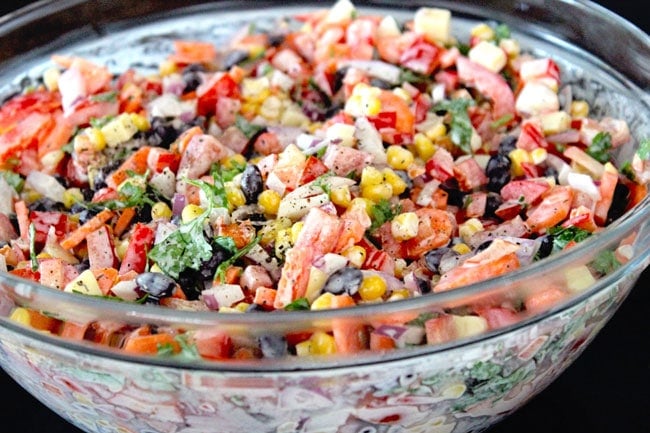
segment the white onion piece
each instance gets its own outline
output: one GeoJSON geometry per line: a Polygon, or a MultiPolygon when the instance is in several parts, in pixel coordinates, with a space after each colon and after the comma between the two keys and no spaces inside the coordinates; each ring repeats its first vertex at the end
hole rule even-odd
{"type": "Polygon", "coordinates": [[[63,202],[63,195],[66,190],[64,186],[59,183],[53,176],[37,171],[31,171],[26,178],[26,182],[36,191],[40,194],[56,202],[63,202]]]}
{"type": "Polygon", "coordinates": [[[148,111],[152,117],[178,117],[185,113],[194,113],[196,110],[195,103],[180,100],[177,96],[170,94],[163,94],[150,102],[147,107],[148,111]]]}
{"type": "Polygon", "coordinates": [[[383,80],[391,84],[398,84],[400,80],[401,71],[399,67],[379,60],[351,60],[342,62],[341,67],[351,67],[365,72],[369,76],[383,80]]]}
{"type": "Polygon", "coordinates": [[[310,134],[303,133],[296,137],[295,143],[297,147],[301,149],[306,155],[311,155],[316,153],[320,150],[326,147],[333,142],[326,139],[320,138],[310,134]]]}
{"type": "Polygon", "coordinates": [[[358,117],[355,122],[355,136],[358,140],[358,149],[366,152],[373,156],[373,164],[378,165],[383,165],[387,163],[387,158],[381,135],[370,121],[365,117],[358,117]]]}
{"type": "Polygon", "coordinates": [[[599,189],[595,184],[591,176],[582,173],[570,172],[567,176],[567,182],[569,186],[576,190],[583,192],[593,199],[594,201],[598,201],[601,197],[599,189]]]}
{"type": "MultiPolygon", "coordinates": [[[[237,284],[215,284],[210,288],[202,291],[201,294],[202,299],[208,298],[208,300],[212,295],[216,301],[219,308],[224,307],[230,307],[245,298],[242,288],[237,284]]],[[[212,302],[211,300],[207,302],[212,302]]]]}

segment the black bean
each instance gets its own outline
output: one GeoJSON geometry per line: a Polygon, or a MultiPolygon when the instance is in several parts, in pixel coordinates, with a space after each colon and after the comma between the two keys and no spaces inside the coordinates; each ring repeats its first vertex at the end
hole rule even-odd
{"type": "Polygon", "coordinates": [[[460,190],[457,179],[453,178],[449,178],[440,184],[440,188],[448,194],[447,201],[448,204],[453,206],[462,207],[464,203],[465,194],[460,190]]]}
{"type": "Polygon", "coordinates": [[[326,282],[322,290],[333,294],[338,295],[346,293],[350,295],[353,295],[357,293],[363,279],[363,273],[359,269],[351,267],[345,267],[338,270],[331,275],[326,282]]]}
{"type": "Polygon", "coordinates": [[[475,248],[475,253],[477,253],[486,249],[492,244],[492,240],[491,239],[483,242],[475,248]]]}
{"type": "Polygon", "coordinates": [[[276,47],[280,45],[284,42],[286,38],[285,34],[281,33],[269,33],[268,36],[268,42],[270,46],[276,47]]]}
{"type": "Polygon", "coordinates": [[[511,178],[510,172],[511,166],[510,158],[506,155],[498,153],[490,157],[487,164],[485,172],[489,180],[487,187],[488,190],[494,192],[499,192],[503,186],[509,182],[511,178]]]}
{"type": "Polygon", "coordinates": [[[31,211],[40,211],[44,212],[55,211],[64,211],[65,207],[62,202],[58,202],[46,197],[42,197],[37,200],[29,204],[28,207],[31,211]]]}
{"type": "Polygon", "coordinates": [[[158,299],[170,296],[173,292],[176,286],[176,281],[170,277],[159,272],[147,272],[140,274],[136,277],[135,281],[139,288],[150,296],[158,299]]]}
{"type": "Polygon", "coordinates": [[[146,138],[149,144],[158,147],[168,148],[178,137],[181,132],[170,123],[164,119],[159,117],[156,117],[152,119],[150,130],[146,133],[146,138]]]}
{"type": "Polygon", "coordinates": [[[288,352],[288,344],[284,336],[270,334],[261,336],[258,340],[261,352],[265,358],[278,358],[286,356],[288,352]]]}
{"type": "Polygon", "coordinates": [[[263,179],[259,168],[253,164],[248,164],[243,173],[242,174],[240,186],[243,193],[246,199],[247,204],[255,203],[259,194],[263,191],[263,179]]]}
{"type": "Polygon", "coordinates": [[[608,211],[606,220],[606,224],[609,224],[615,220],[621,217],[625,212],[627,208],[629,201],[630,191],[628,187],[623,184],[619,182],[616,186],[614,192],[612,202],[608,211]]]}
{"type": "Polygon", "coordinates": [[[498,218],[495,213],[496,211],[503,202],[502,197],[498,194],[490,191],[487,195],[486,206],[484,214],[484,217],[489,218],[498,218]]]}
{"type": "Polygon", "coordinates": [[[246,309],[245,311],[248,312],[266,312],[269,310],[267,310],[261,305],[257,303],[251,303],[246,309]]]}
{"type": "Polygon", "coordinates": [[[536,257],[540,259],[547,257],[550,255],[553,249],[554,240],[552,235],[545,235],[539,239],[540,244],[537,252],[536,257]]]}
{"type": "Polygon", "coordinates": [[[504,137],[501,141],[499,145],[498,153],[502,154],[507,156],[510,152],[516,148],[517,137],[510,135],[504,137]]]}
{"type": "Polygon", "coordinates": [[[431,284],[431,280],[425,276],[421,274],[419,276],[417,272],[415,274],[415,283],[421,294],[425,294],[430,293],[432,288],[431,284]]]}
{"type": "Polygon", "coordinates": [[[388,90],[392,89],[393,85],[390,83],[384,80],[377,78],[372,78],[370,81],[370,85],[374,87],[379,87],[377,88],[388,90]]]}
{"type": "Polygon", "coordinates": [[[424,263],[428,270],[435,274],[439,273],[439,267],[441,260],[445,253],[446,253],[452,249],[444,247],[433,249],[424,254],[424,263]]]}
{"type": "Polygon", "coordinates": [[[335,94],[341,89],[343,85],[343,81],[348,70],[348,67],[342,67],[344,68],[337,69],[337,70],[334,75],[332,86],[332,90],[333,94],[335,94]]]}

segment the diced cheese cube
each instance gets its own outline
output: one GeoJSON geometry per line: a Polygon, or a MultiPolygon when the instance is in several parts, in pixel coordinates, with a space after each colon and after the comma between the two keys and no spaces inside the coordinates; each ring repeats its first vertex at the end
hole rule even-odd
{"type": "Polygon", "coordinates": [[[571,126],[571,116],[567,112],[563,111],[557,111],[555,112],[547,113],[540,116],[541,124],[543,133],[548,136],[554,134],[562,132],[568,130],[571,126]]]}
{"type": "Polygon", "coordinates": [[[558,94],[546,85],[540,82],[534,81],[525,84],[517,97],[515,106],[518,113],[530,116],[540,115],[546,113],[558,111],[560,106],[558,94]]]}
{"type": "Polygon", "coordinates": [[[415,32],[423,35],[427,41],[444,44],[450,41],[451,37],[451,12],[446,9],[432,8],[422,7],[416,11],[414,17],[413,28],[415,32]]]}
{"type": "Polygon", "coordinates": [[[483,66],[493,72],[497,73],[507,64],[507,56],[503,49],[502,49],[491,42],[485,41],[481,41],[469,50],[468,56],[470,60],[483,66]]]}

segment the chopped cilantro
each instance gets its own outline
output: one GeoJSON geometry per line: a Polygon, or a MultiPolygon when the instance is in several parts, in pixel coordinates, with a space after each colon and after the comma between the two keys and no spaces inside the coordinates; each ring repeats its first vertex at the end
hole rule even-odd
{"type": "Polygon", "coordinates": [[[494,28],[496,42],[499,43],[501,40],[510,38],[511,36],[511,32],[509,27],[505,24],[501,23],[494,28]]]}
{"type": "Polygon", "coordinates": [[[28,232],[29,238],[29,251],[31,263],[31,270],[35,272],[39,269],[39,265],[35,249],[36,230],[34,222],[30,223],[28,232]]]}
{"type": "Polygon", "coordinates": [[[83,204],[85,207],[91,209],[106,209],[117,210],[132,207],[142,208],[145,205],[153,205],[157,202],[166,200],[162,194],[152,186],[147,183],[148,171],[141,175],[131,171],[128,171],[129,179],[119,186],[118,193],[119,198],[103,201],[88,203],[83,204]]]}
{"type": "Polygon", "coordinates": [[[232,181],[236,176],[244,171],[246,167],[246,163],[242,162],[234,161],[234,160],[229,163],[229,167],[221,166],[220,170],[221,176],[224,182],[232,181]]]}
{"type": "Polygon", "coordinates": [[[317,187],[320,187],[323,191],[329,195],[331,192],[331,185],[327,182],[328,178],[332,177],[334,173],[330,172],[328,172],[318,177],[313,181],[313,185],[317,187]]]}
{"type": "Polygon", "coordinates": [[[263,126],[254,124],[250,122],[242,116],[238,115],[235,120],[235,124],[240,131],[249,139],[250,139],[266,128],[263,126]]]}
{"type": "Polygon", "coordinates": [[[473,128],[467,110],[469,106],[474,105],[474,101],[470,99],[464,99],[460,98],[458,99],[441,101],[433,107],[435,111],[446,111],[451,115],[450,128],[449,134],[452,142],[463,150],[467,154],[471,154],[471,140],[473,128]]]}
{"type": "Polygon", "coordinates": [[[595,159],[602,163],[608,162],[610,158],[609,151],[612,147],[611,139],[611,135],[607,132],[599,132],[592,140],[592,142],[585,151],[595,159]]]}
{"type": "Polygon", "coordinates": [[[0,170],[0,176],[4,178],[4,179],[16,192],[20,193],[24,185],[24,180],[22,176],[17,173],[7,170],[0,170]]]}
{"type": "Polygon", "coordinates": [[[287,311],[290,311],[309,310],[310,306],[309,301],[305,298],[299,298],[288,304],[283,308],[287,311]]]}
{"type": "Polygon", "coordinates": [[[206,196],[211,206],[226,208],[228,207],[228,201],[224,183],[225,183],[222,170],[218,164],[214,164],[211,169],[211,173],[213,180],[213,184],[198,180],[188,180],[188,183],[200,187],[206,196]]]}
{"type": "Polygon", "coordinates": [[[113,102],[117,101],[118,92],[114,91],[108,91],[106,92],[105,92],[93,95],[90,98],[91,101],[96,102],[113,102]]]}
{"type": "Polygon", "coordinates": [[[512,114],[508,113],[493,121],[489,126],[493,129],[497,129],[508,124],[513,118],[512,114]]]}
{"type": "Polygon", "coordinates": [[[626,176],[629,180],[634,181],[636,177],[631,164],[628,160],[621,166],[620,170],[622,174],[626,176]]]}
{"type": "Polygon", "coordinates": [[[406,82],[415,84],[424,83],[428,81],[429,77],[406,68],[402,68],[399,77],[399,82],[402,83],[406,82]]]}
{"type": "Polygon", "coordinates": [[[612,272],[621,266],[621,264],[616,258],[614,252],[609,250],[605,250],[600,253],[590,264],[593,269],[597,272],[603,275],[606,275],[612,272]]]}
{"type": "Polygon", "coordinates": [[[225,273],[228,268],[232,265],[239,259],[248,253],[253,247],[259,243],[261,236],[258,236],[249,243],[239,250],[235,250],[232,256],[228,259],[219,264],[216,270],[214,280],[223,282],[225,279],[225,273]]]}
{"type": "Polygon", "coordinates": [[[89,122],[92,127],[100,129],[109,122],[114,119],[114,116],[103,116],[105,117],[97,118],[91,118],[89,122]]]}
{"type": "Polygon", "coordinates": [[[235,243],[232,237],[226,236],[218,236],[214,238],[214,242],[225,250],[231,253],[231,254],[235,254],[237,252],[237,248],[235,243]]]}
{"type": "Polygon", "coordinates": [[[399,204],[392,205],[387,199],[382,199],[371,207],[371,218],[372,222],[369,229],[371,233],[381,227],[385,222],[390,221],[397,215],[401,213],[401,205],[399,204]]]}
{"type": "Polygon", "coordinates": [[[407,325],[411,326],[424,327],[426,322],[431,319],[436,318],[439,314],[435,312],[424,312],[426,313],[421,313],[418,317],[407,322],[407,325]]]}
{"type": "Polygon", "coordinates": [[[170,357],[179,358],[188,361],[198,360],[202,359],[195,344],[189,342],[186,334],[179,334],[173,337],[180,347],[180,351],[176,353],[176,347],[171,343],[159,344],[157,348],[157,356],[164,357],[170,357]]]}
{"type": "Polygon", "coordinates": [[[640,143],[636,153],[639,157],[640,159],[645,160],[650,160],[650,138],[646,138],[640,141],[640,143]]]}
{"type": "Polygon", "coordinates": [[[549,234],[553,236],[553,250],[558,251],[562,250],[571,242],[580,242],[588,238],[591,234],[590,232],[574,226],[566,227],[557,226],[549,229],[549,234]]]}

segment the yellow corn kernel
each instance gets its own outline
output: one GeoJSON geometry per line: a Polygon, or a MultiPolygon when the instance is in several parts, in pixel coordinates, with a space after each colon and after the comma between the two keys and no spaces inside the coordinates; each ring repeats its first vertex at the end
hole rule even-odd
{"type": "Polygon", "coordinates": [[[290,232],[291,244],[295,244],[302,229],[304,225],[304,221],[298,221],[291,226],[290,232]]]}
{"type": "Polygon", "coordinates": [[[332,354],[336,352],[336,347],[334,337],[326,333],[321,331],[317,331],[310,337],[311,343],[311,353],[315,355],[325,355],[332,354]]]}
{"type": "Polygon", "coordinates": [[[238,166],[242,166],[246,164],[246,158],[242,154],[236,153],[223,158],[219,162],[222,167],[226,169],[232,169],[238,166]]]}
{"type": "Polygon", "coordinates": [[[349,264],[357,268],[361,268],[366,259],[367,254],[366,249],[358,245],[354,245],[341,252],[341,255],[347,258],[349,262],[349,264]]]}
{"type": "Polygon", "coordinates": [[[15,322],[26,326],[30,326],[31,322],[29,311],[27,309],[20,307],[16,307],[11,313],[9,317],[10,320],[15,322]]]}
{"type": "Polygon", "coordinates": [[[259,104],[248,102],[244,102],[241,106],[241,114],[245,116],[252,116],[256,115],[259,109],[259,104]]]}
{"type": "Polygon", "coordinates": [[[417,133],[414,137],[414,148],[417,154],[421,159],[425,161],[432,157],[435,152],[435,147],[432,140],[428,136],[423,133],[417,133]]]}
{"type": "Polygon", "coordinates": [[[406,299],[408,298],[410,294],[408,290],[406,289],[399,289],[397,290],[393,290],[387,300],[392,301],[406,299]]]}
{"type": "Polygon", "coordinates": [[[63,193],[63,203],[66,208],[71,208],[75,203],[82,202],[84,199],[83,194],[79,188],[67,188],[63,193]]]}
{"type": "Polygon", "coordinates": [[[241,189],[232,182],[226,182],[224,187],[229,205],[235,208],[242,206],[246,204],[246,198],[241,189]]]}
{"type": "Polygon", "coordinates": [[[153,220],[159,220],[163,219],[168,220],[174,215],[170,207],[164,202],[156,202],[151,208],[151,216],[153,220]]]}
{"type": "Polygon", "coordinates": [[[317,310],[330,309],[332,305],[332,300],[334,296],[331,292],[325,292],[316,298],[311,304],[310,310],[317,310]]]}
{"type": "Polygon", "coordinates": [[[385,168],[383,171],[384,177],[386,182],[392,186],[393,195],[397,196],[403,193],[406,189],[408,185],[399,175],[389,168],[385,168]]]}
{"type": "Polygon", "coordinates": [[[106,141],[104,135],[100,129],[93,127],[91,127],[86,129],[84,133],[86,134],[95,151],[102,151],[106,146],[106,141]]]}
{"type": "Polygon", "coordinates": [[[235,305],[234,309],[240,312],[244,313],[250,305],[250,303],[244,302],[240,302],[236,305],[235,305]]]}
{"type": "Polygon", "coordinates": [[[60,75],[61,77],[61,73],[58,68],[53,67],[46,70],[43,75],[43,81],[45,85],[48,90],[54,92],[58,90],[58,82],[60,75]]]}
{"type": "Polygon", "coordinates": [[[485,23],[480,23],[472,28],[470,32],[471,36],[480,40],[487,41],[495,39],[495,32],[490,26],[485,23]]]}
{"type": "Polygon", "coordinates": [[[462,255],[471,252],[471,249],[467,244],[463,243],[458,243],[452,247],[452,250],[462,255]]]}
{"type": "Polygon", "coordinates": [[[459,225],[459,235],[464,243],[469,243],[470,238],[476,233],[484,230],[483,224],[481,222],[478,218],[470,218],[463,223],[459,225]]]}
{"type": "Polygon", "coordinates": [[[73,140],[73,149],[76,154],[80,154],[91,151],[94,151],[94,146],[88,135],[83,133],[80,133],[75,136],[73,140]]]}
{"type": "Polygon", "coordinates": [[[158,71],[161,76],[167,76],[177,72],[178,69],[176,64],[174,62],[167,60],[163,60],[163,61],[159,63],[158,71]]]}
{"type": "Polygon", "coordinates": [[[259,206],[263,209],[264,213],[271,215],[276,215],[278,211],[279,206],[281,199],[281,197],[279,193],[273,190],[264,190],[258,197],[258,202],[259,206]]]}
{"type": "Polygon", "coordinates": [[[403,241],[414,238],[418,232],[419,218],[415,212],[404,212],[394,217],[391,223],[391,232],[394,238],[399,241],[403,241]]]}
{"type": "Polygon", "coordinates": [[[537,148],[535,149],[534,149],[529,153],[532,163],[536,165],[540,164],[545,161],[548,155],[547,149],[543,148],[537,148]]]}
{"type": "Polygon", "coordinates": [[[390,167],[394,169],[402,170],[406,170],[414,161],[414,156],[412,152],[405,148],[401,146],[397,145],[392,145],[388,147],[386,152],[387,162],[390,167]]]}
{"type": "Polygon", "coordinates": [[[380,300],[386,292],[387,286],[385,280],[378,275],[369,275],[363,279],[361,284],[358,290],[360,297],[365,301],[373,301],[380,300]]]}
{"type": "Polygon", "coordinates": [[[150,129],[150,125],[148,120],[145,116],[135,113],[131,113],[130,116],[133,123],[139,131],[146,131],[150,129]]]}
{"type": "Polygon", "coordinates": [[[404,89],[400,87],[393,89],[393,93],[401,98],[406,102],[409,104],[412,102],[412,98],[410,94],[404,89]]]}
{"type": "Polygon", "coordinates": [[[270,92],[270,82],[268,78],[264,76],[257,78],[246,78],[242,81],[241,86],[241,93],[243,98],[249,100],[257,100],[261,103],[269,96],[270,92]]]}
{"type": "Polygon", "coordinates": [[[383,199],[387,200],[391,198],[393,194],[392,186],[388,183],[384,182],[377,185],[370,185],[362,188],[362,192],[361,193],[362,197],[366,198],[376,203],[383,199]]]}
{"type": "Polygon", "coordinates": [[[160,273],[164,273],[162,269],[156,262],[149,267],[149,272],[160,273]]]}
{"type": "Polygon", "coordinates": [[[291,232],[291,228],[284,228],[277,231],[275,239],[275,255],[278,257],[283,258],[287,250],[292,247],[291,232]]]}
{"type": "Polygon", "coordinates": [[[193,204],[187,204],[183,209],[181,213],[181,219],[183,223],[187,223],[193,220],[198,217],[204,213],[204,209],[197,205],[193,204]]]}
{"type": "Polygon", "coordinates": [[[360,185],[362,188],[368,186],[376,185],[381,184],[384,180],[384,176],[382,172],[373,166],[366,166],[362,171],[360,185]]]}
{"type": "Polygon", "coordinates": [[[310,340],[305,340],[295,345],[296,353],[297,356],[308,356],[312,354],[312,341],[310,340]]]}
{"type": "Polygon", "coordinates": [[[433,141],[440,139],[446,136],[447,134],[447,129],[445,125],[441,122],[431,127],[426,131],[425,132],[426,137],[433,141]]]}
{"type": "Polygon", "coordinates": [[[241,313],[241,311],[234,307],[232,307],[222,306],[221,308],[220,306],[218,312],[221,313],[241,313]]]}
{"type": "Polygon", "coordinates": [[[577,118],[586,118],[589,114],[590,108],[588,102],[581,100],[576,100],[571,102],[570,109],[570,113],[572,117],[577,118]]]}
{"type": "Polygon", "coordinates": [[[521,52],[521,48],[519,43],[516,39],[508,38],[504,38],[499,41],[499,47],[505,52],[509,59],[515,59],[521,52]]]}
{"type": "Polygon", "coordinates": [[[522,163],[528,163],[532,162],[529,152],[523,149],[517,148],[509,152],[509,157],[511,161],[511,170],[512,174],[516,177],[521,176],[524,174],[522,163]]]}
{"type": "Polygon", "coordinates": [[[330,192],[330,199],[335,205],[347,208],[350,204],[352,200],[351,194],[348,186],[342,186],[332,189],[330,192]]]}

